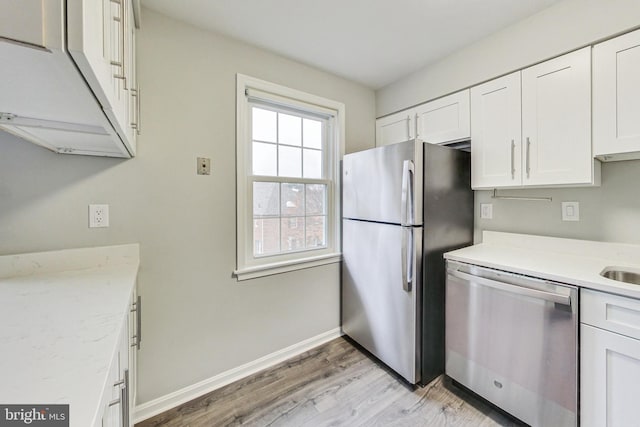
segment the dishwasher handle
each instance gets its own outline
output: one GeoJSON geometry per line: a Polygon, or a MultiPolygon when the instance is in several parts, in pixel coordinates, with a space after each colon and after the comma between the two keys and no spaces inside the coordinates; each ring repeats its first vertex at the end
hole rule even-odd
{"type": "Polygon", "coordinates": [[[464,280],[476,283],[511,293],[543,300],[565,305],[571,306],[571,299],[570,295],[564,295],[525,287],[501,282],[465,273],[460,271],[448,270],[447,273],[452,276],[464,280]]]}

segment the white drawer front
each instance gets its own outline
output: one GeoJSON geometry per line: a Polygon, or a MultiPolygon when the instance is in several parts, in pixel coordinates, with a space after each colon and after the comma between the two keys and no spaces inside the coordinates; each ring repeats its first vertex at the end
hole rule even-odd
{"type": "Polygon", "coordinates": [[[619,333],[636,339],[640,339],[640,300],[633,299],[589,290],[581,290],[581,322],[607,330],[619,333]]]}

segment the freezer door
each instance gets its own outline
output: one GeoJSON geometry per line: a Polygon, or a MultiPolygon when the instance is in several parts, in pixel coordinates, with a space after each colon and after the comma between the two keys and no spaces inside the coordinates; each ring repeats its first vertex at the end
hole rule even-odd
{"type": "Polygon", "coordinates": [[[423,143],[419,140],[412,140],[407,142],[390,145],[345,155],[343,162],[343,217],[347,218],[406,225],[423,225],[422,209],[422,200],[423,176],[422,172],[423,156],[423,143]]]}
{"type": "Polygon", "coordinates": [[[342,308],[342,331],[411,383],[414,384],[420,380],[420,328],[418,303],[421,293],[421,270],[419,262],[421,257],[422,227],[410,227],[350,220],[343,220],[342,308]],[[408,284],[402,282],[407,277],[408,284]]]}

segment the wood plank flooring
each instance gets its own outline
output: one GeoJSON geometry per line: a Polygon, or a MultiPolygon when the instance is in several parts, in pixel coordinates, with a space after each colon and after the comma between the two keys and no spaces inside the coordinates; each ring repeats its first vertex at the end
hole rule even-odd
{"type": "Polygon", "coordinates": [[[136,427],[161,427],[260,426],[395,426],[399,427],[434,426],[514,426],[519,425],[472,395],[452,385],[449,379],[440,377],[425,387],[412,388],[397,378],[388,368],[362,352],[346,339],[339,338],[278,365],[236,382],[140,423],[136,427]]]}

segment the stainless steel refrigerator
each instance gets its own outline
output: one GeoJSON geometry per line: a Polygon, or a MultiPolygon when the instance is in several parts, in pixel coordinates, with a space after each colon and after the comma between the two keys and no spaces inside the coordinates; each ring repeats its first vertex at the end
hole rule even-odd
{"type": "Polygon", "coordinates": [[[343,250],[341,299],[342,328],[344,333],[412,384],[426,384],[444,371],[444,305],[445,273],[444,252],[472,244],[473,236],[473,193],[470,187],[470,154],[463,151],[412,140],[407,142],[385,146],[345,155],[343,162],[342,226],[343,250]]]}

